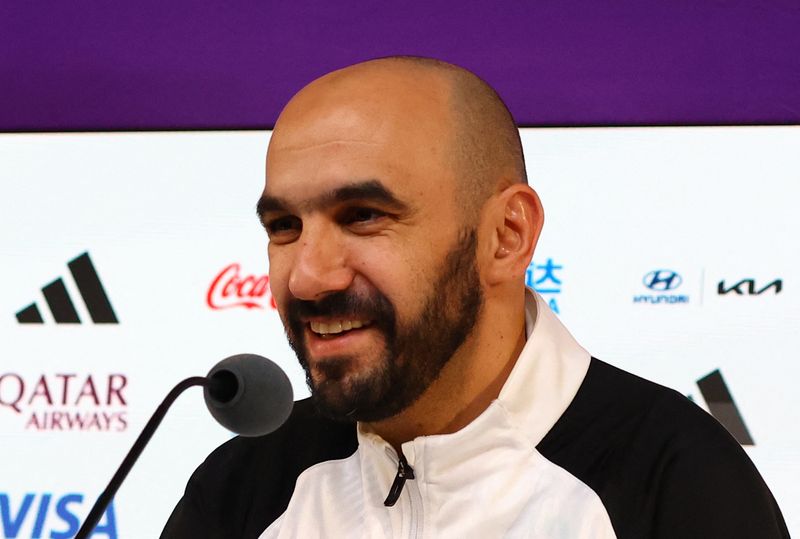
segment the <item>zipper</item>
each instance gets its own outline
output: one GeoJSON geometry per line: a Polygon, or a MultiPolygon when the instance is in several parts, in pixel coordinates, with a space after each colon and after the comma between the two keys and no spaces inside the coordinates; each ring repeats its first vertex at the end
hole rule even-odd
{"type": "Polygon", "coordinates": [[[423,527],[424,523],[423,512],[423,504],[418,482],[415,481],[408,485],[408,489],[410,501],[410,523],[409,527],[410,531],[410,537],[413,538],[423,537],[423,527]]]}
{"type": "MultiPolygon", "coordinates": [[[[410,512],[409,532],[411,538],[422,537],[423,527],[422,509],[423,507],[421,494],[417,482],[413,482],[408,485],[410,512]]],[[[406,481],[415,479],[414,470],[408,463],[404,455],[400,454],[398,461],[398,469],[390,490],[384,502],[385,506],[390,507],[394,506],[398,500],[404,488],[406,481]]]]}
{"type": "Polygon", "coordinates": [[[391,507],[395,505],[404,487],[406,480],[412,480],[415,478],[413,468],[408,463],[404,455],[400,454],[398,464],[398,468],[397,473],[391,486],[388,494],[384,502],[384,506],[391,507]]]}

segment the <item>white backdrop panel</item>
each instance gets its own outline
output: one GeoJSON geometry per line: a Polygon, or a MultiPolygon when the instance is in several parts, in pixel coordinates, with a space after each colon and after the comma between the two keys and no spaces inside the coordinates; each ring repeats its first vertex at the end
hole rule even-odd
{"type": "MultiPolygon", "coordinates": [[[[19,537],[71,535],[163,396],[180,378],[203,373],[222,357],[248,350],[275,359],[290,375],[298,399],[309,394],[264,285],[267,272],[266,239],[253,210],[262,186],[267,132],[205,132],[201,133],[144,133],[0,135],[0,252],[2,259],[0,337],[0,510],[5,511],[3,538],[15,530],[19,537]],[[87,251],[120,323],[96,324],[66,263],[87,251]],[[41,288],[60,277],[81,324],[57,324],[41,288]],[[44,322],[22,325],[15,315],[34,302],[44,322]],[[100,419],[81,428],[73,421],[94,415],[100,419]],[[117,391],[108,397],[109,374],[117,391]]],[[[700,406],[708,406],[695,382],[718,368],[756,445],[746,447],[778,499],[791,531],[799,532],[800,429],[794,421],[800,398],[792,388],[800,369],[792,357],[799,343],[800,304],[791,271],[800,264],[800,216],[794,207],[800,195],[800,129],[793,127],[738,128],[522,129],[530,181],[543,199],[547,220],[530,275],[579,340],[597,357],[690,395],[700,406]],[[780,278],[781,293],[719,295],[717,286],[752,278],[759,288],[780,278]],[[655,269],[679,273],[681,286],[666,292],[648,290],[642,280],[655,269]],[[634,302],[634,296],[683,295],[688,301],[674,304],[634,302]]],[[[157,536],[192,471],[212,449],[230,437],[205,411],[199,389],[181,396],[116,497],[113,522],[94,537],[144,538],[157,536]]]]}

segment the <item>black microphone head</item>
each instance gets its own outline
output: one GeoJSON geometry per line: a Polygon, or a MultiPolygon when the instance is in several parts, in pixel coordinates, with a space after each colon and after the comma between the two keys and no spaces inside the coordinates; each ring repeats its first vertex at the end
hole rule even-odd
{"type": "Polygon", "coordinates": [[[258,436],[270,433],[282,425],[290,415],[293,407],[293,393],[291,384],[287,376],[278,365],[264,357],[253,354],[238,354],[222,360],[210,370],[207,376],[211,383],[204,388],[205,402],[212,416],[223,426],[229,430],[244,436],[258,436]]]}

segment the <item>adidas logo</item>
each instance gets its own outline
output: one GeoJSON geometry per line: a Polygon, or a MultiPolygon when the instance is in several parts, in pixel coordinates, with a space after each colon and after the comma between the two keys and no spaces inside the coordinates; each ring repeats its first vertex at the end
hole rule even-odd
{"type": "MultiPolygon", "coordinates": [[[[85,305],[94,323],[103,324],[115,324],[119,323],[106,293],[88,253],[85,252],[67,263],[68,267],[85,305]]],[[[62,278],[60,277],[44,286],[41,290],[56,324],[79,324],[81,321],[62,278]]],[[[44,324],[38,305],[34,302],[16,313],[16,317],[19,323],[28,324],[44,324]]]]}
{"type": "Polygon", "coordinates": [[[724,426],[729,432],[741,445],[748,446],[755,445],[742,416],[734,401],[721,372],[717,369],[700,379],[696,382],[712,416],[724,426]]]}

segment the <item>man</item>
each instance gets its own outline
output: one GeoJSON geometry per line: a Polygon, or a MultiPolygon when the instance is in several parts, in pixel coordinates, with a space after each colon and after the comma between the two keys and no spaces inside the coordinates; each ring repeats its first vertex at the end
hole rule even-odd
{"type": "Polygon", "coordinates": [[[269,237],[270,283],[287,335],[307,373],[313,401],[298,402],[288,423],[271,435],[254,439],[236,438],[215,451],[192,477],[163,537],[501,537],[584,538],[702,537],[706,538],[789,537],[775,501],[745,453],[717,422],[682,396],[593,359],[578,345],[540,298],[524,287],[524,277],[542,227],[543,211],[537,195],[527,184],[521,145],[514,121],[496,93],[473,74],[444,62],[417,58],[388,58],[351,66],[313,81],[289,102],[276,124],[268,152],[265,189],[257,210],[269,237]]]}

